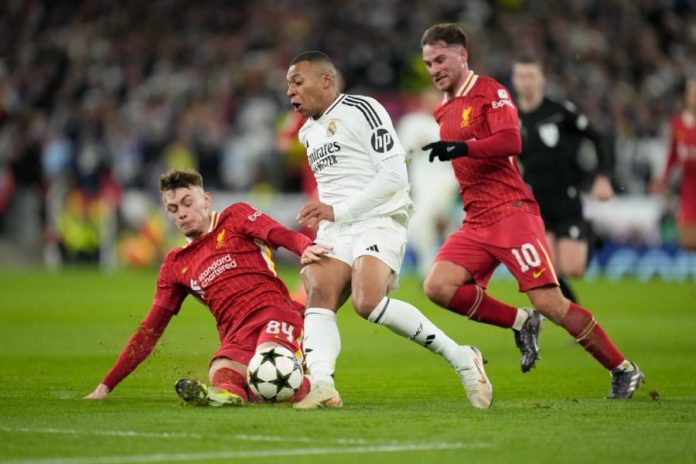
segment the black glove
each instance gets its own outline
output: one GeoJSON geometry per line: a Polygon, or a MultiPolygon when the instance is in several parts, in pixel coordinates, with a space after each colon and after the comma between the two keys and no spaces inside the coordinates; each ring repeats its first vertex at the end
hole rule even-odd
{"type": "Polygon", "coordinates": [[[433,162],[434,158],[438,158],[442,161],[448,161],[459,157],[466,156],[468,152],[468,146],[466,142],[448,141],[436,141],[428,144],[422,147],[422,151],[431,150],[428,161],[433,162]]]}

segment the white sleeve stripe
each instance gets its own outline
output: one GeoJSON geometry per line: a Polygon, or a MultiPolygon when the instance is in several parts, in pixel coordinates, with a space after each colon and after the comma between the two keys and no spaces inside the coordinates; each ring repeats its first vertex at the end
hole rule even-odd
{"type": "Polygon", "coordinates": [[[358,99],[354,97],[346,97],[342,103],[349,106],[355,107],[361,111],[367,120],[371,128],[374,129],[382,125],[381,121],[375,110],[365,101],[358,99]]]}

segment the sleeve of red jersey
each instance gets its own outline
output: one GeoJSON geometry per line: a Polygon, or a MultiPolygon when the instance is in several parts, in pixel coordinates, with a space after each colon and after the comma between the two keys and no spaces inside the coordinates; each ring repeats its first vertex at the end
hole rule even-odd
{"type": "Polygon", "coordinates": [[[130,338],[122,350],[117,360],[105,377],[102,382],[111,391],[143,361],[149,355],[164,331],[174,314],[171,310],[158,306],[153,306],[134,334],[130,338]]]}
{"type": "Polygon", "coordinates": [[[245,234],[262,240],[274,248],[282,247],[291,251],[299,256],[312,242],[310,238],[305,235],[287,228],[270,217],[246,203],[237,203],[231,206],[237,227],[245,234]]]}
{"type": "Polygon", "coordinates": [[[511,99],[508,91],[501,85],[497,83],[489,87],[482,97],[483,101],[483,110],[491,136],[482,139],[467,141],[468,149],[468,156],[475,158],[487,158],[517,156],[521,151],[521,138],[519,130],[519,122],[517,108],[511,99]]]}
{"type": "Polygon", "coordinates": [[[165,257],[158,276],[156,290],[151,309],[136,331],[127,342],[119,357],[102,382],[112,390],[128,375],[149,355],[171,319],[178,311],[187,293],[174,283],[170,276],[172,268],[171,253],[165,257]]]}

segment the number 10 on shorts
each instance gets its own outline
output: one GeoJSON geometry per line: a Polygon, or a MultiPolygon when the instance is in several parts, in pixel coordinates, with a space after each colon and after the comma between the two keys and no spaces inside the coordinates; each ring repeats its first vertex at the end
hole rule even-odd
{"type": "Polygon", "coordinates": [[[281,322],[274,320],[272,320],[267,323],[266,328],[266,333],[276,335],[281,333],[286,335],[289,342],[294,342],[294,326],[285,322],[281,322]]]}
{"type": "Polygon", "coordinates": [[[541,259],[538,252],[532,243],[525,243],[518,249],[512,249],[511,251],[518,263],[522,272],[525,272],[532,268],[538,267],[541,263],[541,259]]]}

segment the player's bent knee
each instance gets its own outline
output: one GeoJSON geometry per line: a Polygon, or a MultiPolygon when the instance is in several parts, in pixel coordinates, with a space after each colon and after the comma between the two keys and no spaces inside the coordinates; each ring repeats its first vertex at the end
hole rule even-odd
{"type": "Polygon", "coordinates": [[[372,297],[367,296],[363,295],[353,295],[353,306],[355,310],[359,315],[365,319],[370,315],[383,299],[384,295],[372,297]]]}
{"type": "Polygon", "coordinates": [[[423,284],[423,291],[430,300],[442,306],[448,305],[452,297],[451,287],[445,284],[443,281],[436,277],[432,277],[429,275],[425,280],[423,284]]]}
{"type": "Polygon", "coordinates": [[[305,283],[305,289],[307,293],[307,306],[309,307],[336,308],[339,297],[332,292],[327,290],[326,288],[316,283],[313,282],[309,284],[305,283]]]}
{"type": "Polygon", "coordinates": [[[562,294],[558,287],[549,287],[543,289],[531,291],[528,294],[534,308],[547,318],[558,324],[563,320],[568,310],[569,302],[562,294]]]}

